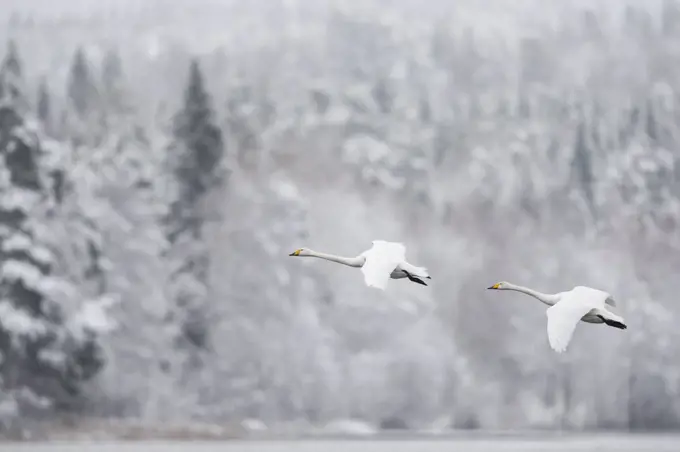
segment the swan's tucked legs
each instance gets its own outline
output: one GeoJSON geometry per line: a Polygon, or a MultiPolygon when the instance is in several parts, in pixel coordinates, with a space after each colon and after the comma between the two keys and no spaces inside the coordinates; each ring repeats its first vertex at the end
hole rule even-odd
{"type": "Polygon", "coordinates": [[[618,321],[611,319],[605,317],[605,316],[598,314],[597,317],[599,317],[606,325],[620,329],[627,329],[627,325],[618,321]]]}
{"type": "MultiPolygon", "coordinates": [[[[420,284],[426,286],[427,286],[427,284],[419,278],[415,276],[404,270],[403,270],[409,280],[418,284],[420,284]]],[[[432,279],[428,276],[427,278],[430,279],[432,279]]]]}

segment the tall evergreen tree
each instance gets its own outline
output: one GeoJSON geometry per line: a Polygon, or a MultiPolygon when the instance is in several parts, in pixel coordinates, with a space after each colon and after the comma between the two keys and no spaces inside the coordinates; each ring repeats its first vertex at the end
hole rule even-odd
{"type": "Polygon", "coordinates": [[[98,102],[98,96],[97,89],[88,64],[85,53],[82,48],[78,48],[74,56],[69,78],[67,91],[71,104],[78,116],[82,119],[94,110],[98,102]]]}
{"type": "Polygon", "coordinates": [[[175,118],[174,129],[174,138],[184,151],[179,154],[178,165],[175,169],[175,173],[182,186],[180,196],[188,207],[220,180],[221,173],[218,165],[223,155],[223,139],[221,130],[215,123],[210,97],[204,86],[204,80],[197,62],[193,60],[190,66],[189,82],[184,95],[184,106],[175,118]]]}
{"type": "Polygon", "coordinates": [[[94,376],[102,367],[103,359],[98,342],[98,326],[90,321],[99,314],[81,315],[86,298],[71,281],[62,275],[66,266],[60,262],[54,240],[54,216],[50,214],[55,203],[53,187],[48,183],[49,164],[44,161],[49,152],[43,148],[37,131],[29,127],[13,104],[0,105],[0,318],[0,391],[3,402],[10,401],[15,410],[11,413],[1,412],[0,418],[18,416],[24,408],[66,407],[80,391],[80,383],[94,376]]]}
{"type": "Polygon", "coordinates": [[[258,146],[258,137],[255,128],[255,114],[258,110],[252,91],[249,87],[244,86],[232,88],[227,103],[227,112],[226,129],[230,140],[229,145],[235,152],[240,165],[244,165],[256,162],[252,153],[258,146]]]}
{"type": "Polygon", "coordinates": [[[581,192],[591,211],[594,207],[594,179],[592,165],[592,160],[591,151],[588,145],[586,135],[586,126],[582,120],[578,125],[574,154],[572,161],[572,181],[575,185],[575,188],[581,192]]]}
{"type": "Polygon", "coordinates": [[[658,140],[659,136],[659,130],[655,112],[655,107],[654,103],[650,100],[647,101],[645,124],[645,132],[647,136],[651,142],[656,144],[658,140]]]}
{"type": "Polygon", "coordinates": [[[51,100],[48,86],[45,79],[42,79],[38,88],[37,105],[37,115],[43,126],[49,134],[51,131],[52,121],[51,100]]]}
{"type": "Polygon", "coordinates": [[[382,114],[388,114],[392,111],[394,99],[388,79],[384,77],[380,77],[375,83],[372,89],[372,96],[382,114]]]}
{"type": "Polygon", "coordinates": [[[173,274],[175,304],[183,326],[184,338],[194,345],[200,347],[205,346],[207,335],[205,303],[207,288],[208,260],[207,249],[203,235],[203,227],[206,220],[208,194],[223,178],[220,165],[223,154],[223,141],[221,129],[215,125],[210,96],[205,89],[204,80],[197,62],[191,61],[188,84],[184,96],[184,105],[174,118],[174,139],[170,161],[175,181],[176,190],[167,222],[167,236],[178,264],[173,274]]]}
{"type": "Polygon", "coordinates": [[[7,46],[6,54],[0,66],[0,99],[5,98],[17,106],[25,107],[25,103],[22,102],[23,98],[22,66],[17,47],[15,41],[9,40],[7,46]]]}
{"type": "Polygon", "coordinates": [[[102,70],[103,101],[105,107],[109,112],[120,113],[124,107],[123,78],[123,68],[121,59],[119,53],[112,49],[107,52],[104,58],[102,70]]]}
{"type": "Polygon", "coordinates": [[[115,364],[103,372],[127,373],[133,377],[125,380],[103,378],[101,383],[111,382],[111,386],[103,388],[108,392],[133,401],[127,408],[147,419],[160,419],[171,414],[177,403],[177,393],[171,385],[176,364],[183,355],[172,348],[177,326],[165,319],[168,307],[164,291],[167,263],[162,257],[166,242],[161,221],[168,208],[162,183],[163,159],[165,155],[162,149],[153,148],[144,131],[135,124],[133,117],[127,117],[113,127],[100,146],[93,147],[69,167],[74,186],[66,196],[62,209],[71,219],[69,229],[77,234],[81,231],[96,239],[96,243],[81,243],[72,248],[72,257],[82,262],[90,261],[82,278],[95,284],[89,286],[97,292],[101,290],[100,282],[119,297],[120,305],[114,314],[118,327],[108,343],[108,355],[115,364]],[[87,259],[94,251],[101,256],[98,260],[87,259]]]}

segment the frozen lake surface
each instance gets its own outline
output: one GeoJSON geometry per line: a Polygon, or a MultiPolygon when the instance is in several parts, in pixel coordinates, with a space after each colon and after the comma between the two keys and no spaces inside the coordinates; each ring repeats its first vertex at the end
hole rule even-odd
{"type": "Polygon", "coordinates": [[[425,438],[420,437],[393,439],[376,437],[372,439],[325,439],[246,441],[151,441],[91,442],[15,443],[0,443],[0,452],[155,452],[322,452],[360,451],[373,452],[459,452],[514,451],[567,452],[604,451],[675,452],[680,451],[680,436],[610,434],[612,435],[593,435],[534,437],[425,438]]]}

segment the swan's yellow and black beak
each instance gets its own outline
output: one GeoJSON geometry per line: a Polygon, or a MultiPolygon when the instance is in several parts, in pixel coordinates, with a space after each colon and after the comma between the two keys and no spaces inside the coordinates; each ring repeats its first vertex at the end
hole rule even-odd
{"type": "Polygon", "coordinates": [[[299,255],[301,251],[300,249],[298,249],[288,255],[290,256],[299,256],[299,255]]]}
{"type": "Polygon", "coordinates": [[[499,289],[500,283],[497,283],[487,288],[488,289],[495,290],[499,289]]]}

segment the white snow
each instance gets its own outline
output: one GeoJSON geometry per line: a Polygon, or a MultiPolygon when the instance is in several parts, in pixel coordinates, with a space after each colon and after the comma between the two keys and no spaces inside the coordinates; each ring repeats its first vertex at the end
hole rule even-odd
{"type": "Polygon", "coordinates": [[[48,349],[41,349],[38,354],[38,359],[56,369],[62,369],[67,359],[67,355],[62,350],[48,349]]]}
{"type": "Polygon", "coordinates": [[[45,264],[50,264],[53,259],[52,253],[46,247],[35,244],[33,240],[23,232],[17,231],[2,241],[2,248],[5,252],[20,251],[26,252],[38,262],[45,264]]]}
{"type": "Polygon", "coordinates": [[[110,317],[109,310],[120,301],[115,297],[108,296],[93,300],[86,301],[71,321],[71,325],[74,331],[88,331],[100,334],[107,334],[114,330],[117,326],[116,322],[110,317]]]}
{"type": "Polygon", "coordinates": [[[267,427],[265,423],[259,419],[247,418],[242,421],[241,424],[246,430],[253,432],[262,432],[267,430],[267,427]]]}
{"type": "Polygon", "coordinates": [[[5,329],[18,337],[23,336],[33,339],[35,339],[47,333],[47,329],[43,321],[33,317],[23,309],[17,309],[9,300],[0,300],[0,323],[5,329]]]}
{"type": "Polygon", "coordinates": [[[350,419],[337,419],[326,424],[323,428],[324,433],[343,434],[357,436],[369,436],[377,434],[378,430],[373,426],[366,422],[360,420],[350,419]]]}
{"type": "Polygon", "coordinates": [[[29,213],[35,205],[40,201],[40,194],[30,190],[15,188],[11,190],[0,192],[0,207],[7,210],[18,209],[29,213]]]}
{"type": "Polygon", "coordinates": [[[0,266],[0,278],[7,280],[22,280],[26,286],[30,288],[37,289],[43,276],[39,269],[33,264],[12,259],[4,261],[0,266]]]}

